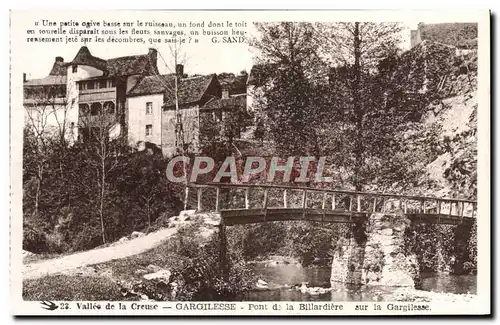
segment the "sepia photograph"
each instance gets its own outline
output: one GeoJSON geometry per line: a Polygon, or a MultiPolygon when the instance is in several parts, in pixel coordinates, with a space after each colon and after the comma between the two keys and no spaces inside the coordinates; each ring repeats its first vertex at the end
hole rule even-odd
{"type": "Polygon", "coordinates": [[[30,313],[151,313],[155,315],[193,313],[328,315],[343,314],[429,314],[442,311],[437,304],[473,306],[489,305],[489,296],[478,288],[480,280],[489,282],[489,261],[480,268],[481,257],[489,259],[488,237],[489,213],[488,183],[478,184],[481,163],[489,158],[489,149],[478,154],[485,134],[489,137],[488,103],[483,95],[490,79],[479,68],[489,70],[489,36],[482,35],[479,17],[489,18],[488,13],[455,20],[445,15],[389,15],[383,20],[352,15],[298,19],[278,15],[259,20],[259,13],[212,13],[211,17],[182,12],[100,13],[82,15],[75,11],[70,16],[56,15],[46,20],[17,11],[11,18],[25,29],[11,31],[11,37],[20,39],[12,53],[15,58],[18,97],[11,97],[13,129],[10,142],[19,146],[19,160],[11,158],[11,169],[18,169],[18,194],[13,196],[11,224],[19,222],[19,231],[11,234],[11,245],[16,247],[20,261],[12,275],[19,283],[19,300],[29,304],[30,313]]]}

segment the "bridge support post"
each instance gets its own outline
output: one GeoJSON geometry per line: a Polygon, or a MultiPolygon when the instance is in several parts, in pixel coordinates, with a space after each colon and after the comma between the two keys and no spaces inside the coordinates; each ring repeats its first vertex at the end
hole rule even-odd
{"type": "Polygon", "coordinates": [[[362,269],[364,257],[364,253],[366,238],[364,234],[365,232],[365,228],[363,223],[354,223],[350,224],[344,224],[344,236],[340,238],[335,249],[333,259],[332,266],[331,281],[332,283],[337,282],[348,284],[362,284],[362,269]]]}
{"type": "Polygon", "coordinates": [[[415,287],[415,280],[419,278],[419,267],[415,255],[407,256],[404,237],[406,228],[410,225],[410,220],[401,213],[395,214],[373,213],[364,224],[352,224],[350,232],[350,240],[341,240],[334,253],[332,264],[331,283],[338,282],[351,284],[397,286],[415,287]]]}

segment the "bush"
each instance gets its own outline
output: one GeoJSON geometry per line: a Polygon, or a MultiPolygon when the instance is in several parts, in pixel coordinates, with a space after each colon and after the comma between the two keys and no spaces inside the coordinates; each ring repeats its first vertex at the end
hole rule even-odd
{"type": "Polygon", "coordinates": [[[25,222],[23,226],[23,249],[33,253],[40,253],[45,252],[49,250],[49,245],[46,234],[34,224],[29,222],[25,222]]]}

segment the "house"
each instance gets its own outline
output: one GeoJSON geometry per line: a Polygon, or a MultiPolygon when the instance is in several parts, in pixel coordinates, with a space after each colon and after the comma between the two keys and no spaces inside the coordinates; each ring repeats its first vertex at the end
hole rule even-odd
{"type": "Polygon", "coordinates": [[[77,103],[79,113],[78,117],[79,135],[83,142],[90,135],[90,131],[94,128],[108,128],[110,133],[115,137],[119,135],[126,136],[129,117],[129,110],[127,100],[127,93],[139,82],[145,77],[158,74],[157,61],[157,51],[151,48],[147,54],[121,57],[106,60],[93,56],[87,47],[83,45],[72,61],[67,64],[67,76],[68,101],[77,103]]]}
{"type": "Polygon", "coordinates": [[[203,76],[185,77],[183,65],[177,65],[175,74],[156,75],[143,78],[127,95],[130,115],[129,120],[129,131],[128,136],[129,144],[133,146],[143,142],[153,143],[161,148],[164,155],[170,156],[175,154],[178,146],[176,132],[176,105],[182,117],[185,150],[197,153],[199,146],[200,116],[203,112],[203,107],[208,101],[221,96],[221,87],[215,74],[203,76]]]}
{"type": "Polygon", "coordinates": [[[127,134],[128,118],[128,112],[127,93],[141,80],[145,77],[158,74],[157,61],[157,51],[150,48],[148,54],[119,57],[106,60],[93,56],[87,46],[82,46],[71,62],[65,62],[62,57],[57,57],[51,71],[47,77],[41,79],[25,80],[24,85],[24,98],[23,103],[26,110],[25,123],[35,124],[33,116],[37,116],[36,124],[48,124],[47,129],[57,129],[63,122],[68,125],[67,129],[71,139],[85,141],[90,135],[92,129],[106,127],[112,137],[127,134]]]}

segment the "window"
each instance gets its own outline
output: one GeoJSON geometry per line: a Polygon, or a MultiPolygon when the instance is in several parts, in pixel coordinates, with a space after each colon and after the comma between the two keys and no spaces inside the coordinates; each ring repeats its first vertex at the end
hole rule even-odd
{"type": "Polygon", "coordinates": [[[91,105],[91,109],[90,107],[91,112],[90,112],[92,116],[100,115],[102,111],[102,107],[100,103],[94,103],[92,104],[91,105]]]}
{"type": "Polygon", "coordinates": [[[112,102],[109,101],[104,103],[104,109],[107,114],[114,114],[115,112],[115,104],[112,102]]]}
{"type": "Polygon", "coordinates": [[[146,105],[146,115],[152,115],[152,102],[147,102],[146,105]]]}
{"type": "Polygon", "coordinates": [[[87,82],[87,89],[94,89],[95,83],[91,81],[92,82],[87,82]]]}
{"type": "Polygon", "coordinates": [[[114,81],[113,79],[109,79],[108,81],[107,79],[107,88],[111,88],[115,87],[114,81]]]}
{"type": "Polygon", "coordinates": [[[78,66],[77,65],[73,65],[72,68],[72,73],[77,73],[77,72],[78,68],[77,70],[78,66]]]}
{"type": "Polygon", "coordinates": [[[150,124],[148,125],[146,125],[146,136],[149,137],[152,135],[152,125],[150,124]]]}
{"type": "Polygon", "coordinates": [[[81,116],[85,116],[89,114],[89,105],[87,104],[79,104],[79,108],[81,116]]]}
{"type": "Polygon", "coordinates": [[[106,88],[106,80],[102,80],[98,82],[98,88],[101,89],[106,88]]]}
{"type": "Polygon", "coordinates": [[[87,88],[87,84],[84,82],[80,82],[78,83],[79,85],[79,90],[86,90],[87,88]]]}

